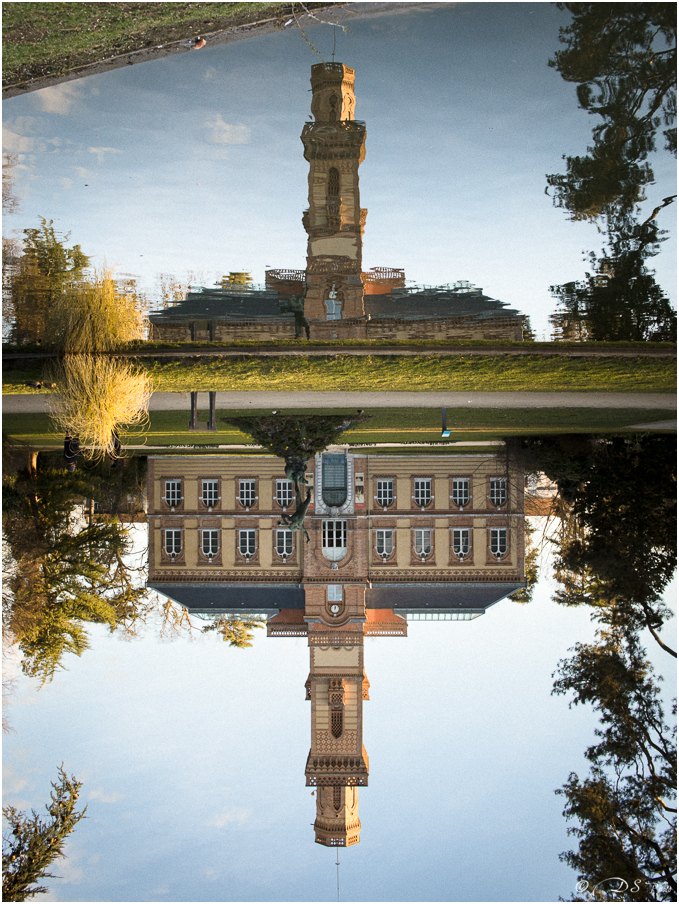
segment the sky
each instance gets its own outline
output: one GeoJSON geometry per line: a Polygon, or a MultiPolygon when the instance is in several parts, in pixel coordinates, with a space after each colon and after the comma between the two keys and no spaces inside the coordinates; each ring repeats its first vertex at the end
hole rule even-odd
{"type": "MultiPolygon", "coordinates": [[[[304,698],[310,659],[306,638],[267,638],[257,631],[252,649],[231,649],[214,635],[162,643],[153,625],[129,641],[90,625],[91,650],[68,660],[67,668],[41,690],[35,680],[18,677],[7,713],[13,732],[4,737],[4,803],[42,811],[59,764],[84,782],[81,801],[88,804],[87,816],[70,837],[45,901],[336,901],[335,851],[313,843],[315,799],[305,785],[304,768],[310,744],[310,705],[304,698]]],[[[572,771],[586,772],[583,751],[594,739],[595,718],[588,708],[569,709],[567,698],[551,696],[552,672],[574,643],[594,636],[587,612],[555,605],[547,553],[532,604],[502,601],[471,622],[409,623],[407,638],[366,638],[365,663],[371,698],[364,705],[364,742],[370,761],[370,782],[360,793],[361,842],[340,853],[340,898],[344,901],[551,901],[570,897],[576,878],[557,856],[569,847],[561,799],[554,794],[572,771]]],[[[646,646],[671,695],[676,679],[674,662],[648,639],[646,646]]],[[[676,596],[676,581],[664,595],[671,602],[676,596]]],[[[138,527],[140,547],[145,543],[144,527],[138,527]]],[[[674,622],[663,636],[673,637],[674,622]]]]}
{"type": "MultiPolygon", "coordinates": [[[[368,209],[362,264],[405,268],[407,279],[430,286],[465,279],[530,316],[539,338],[549,338],[548,317],[555,307],[548,287],[585,276],[584,252],[601,250],[602,238],[592,224],[569,222],[545,194],[545,174],[563,171],[562,155],[585,152],[594,121],[576,106],[575,89],[546,64],[558,46],[558,29],[569,17],[548,3],[410,4],[399,13],[352,19],[348,34],[336,29],[336,59],[356,69],[357,118],[367,122],[366,158],[360,169],[361,205],[368,209]]],[[[267,267],[305,268],[306,240],[300,217],[307,204],[307,169],[299,136],[310,109],[309,67],[318,61],[297,28],[181,54],[48,88],[4,101],[3,148],[19,156],[16,186],[22,209],[5,222],[5,232],[38,226],[40,216],[49,219],[100,266],[105,262],[139,278],[142,286],[152,291],[158,273],[200,274],[195,281],[209,284],[229,270],[249,270],[260,283],[267,267]]],[[[674,159],[659,153],[652,160],[658,183],[649,188],[649,205],[675,191],[674,159]]],[[[676,241],[673,235],[652,264],[665,291],[675,303],[676,241]]],[[[333,28],[317,24],[306,32],[326,61],[332,53],[333,28]]],[[[670,208],[660,214],[661,227],[671,227],[675,215],[670,208]]]]}

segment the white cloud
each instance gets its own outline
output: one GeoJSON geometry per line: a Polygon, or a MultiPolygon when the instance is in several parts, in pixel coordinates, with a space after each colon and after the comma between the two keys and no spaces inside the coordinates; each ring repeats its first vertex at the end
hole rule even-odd
{"type": "Polygon", "coordinates": [[[210,65],[205,71],[203,77],[204,80],[210,80],[215,79],[218,73],[216,68],[210,65]]]}
{"type": "Polygon", "coordinates": [[[231,823],[241,825],[247,820],[251,813],[251,810],[237,807],[231,807],[224,810],[207,821],[207,826],[213,826],[217,828],[222,828],[231,823]]]}
{"type": "Polygon", "coordinates": [[[125,798],[125,795],[117,793],[107,793],[101,789],[94,789],[89,792],[89,800],[96,799],[103,803],[115,803],[125,798]]]}
{"type": "Polygon", "coordinates": [[[65,178],[65,177],[60,179],[62,186],[66,189],[71,189],[73,184],[71,179],[65,178]]]}
{"type": "Polygon", "coordinates": [[[93,173],[93,172],[83,167],[75,167],[76,172],[78,176],[84,179],[89,178],[93,173]]]}
{"type": "Polygon", "coordinates": [[[205,124],[210,130],[210,135],[209,142],[219,144],[245,144],[249,142],[250,138],[250,129],[246,126],[242,124],[229,124],[223,121],[221,113],[207,119],[205,124]]]}
{"type": "Polygon", "coordinates": [[[90,153],[93,153],[97,155],[97,161],[99,165],[103,164],[104,160],[104,154],[108,152],[116,154],[120,154],[124,152],[118,149],[107,147],[89,147],[88,149],[90,153]]]}
{"type": "Polygon", "coordinates": [[[7,128],[3,127],[2,136],[2,144],[3,150],[13,153],[23,153],[35,150],[35,143],[36,139],[19,134],[7,128]]]}
{"type": "Polygon", "coordinates": [[[67,114],[76,100],[82,96],[82,86],[73,82],[67,82],[61,84],[41,89],[33,93],[32,97],[38,105],[39,109],[44,112],[60,114],[67,114]]]}

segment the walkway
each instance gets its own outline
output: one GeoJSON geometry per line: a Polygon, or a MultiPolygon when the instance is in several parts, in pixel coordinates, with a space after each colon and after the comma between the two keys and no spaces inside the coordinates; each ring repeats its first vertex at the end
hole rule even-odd
{"type": "MultiPolygon", "coordinates": [[[[676,411],[677,403],[676,395],[669,393],[483,392],[461,393],[457,392],[276,392],[257,391],[253,392],[217,392],[217,410],[252,409],[317,409],[329,412],[335,409],[360,408],[368,409],[385,408],[452,408],[520,409],[541,408],[652,409],[676,411]]],[[[44,413],[48,411],[48,394],[20,394],[2,396],[2,414],[25,413],[44,413]]],[[[155,392],[151,397],[150,411],[190,410],[190,393],[155,392]]],[[[207,391],[199,395],[199,408],[203,410],[209,407],[207,391]]]]}

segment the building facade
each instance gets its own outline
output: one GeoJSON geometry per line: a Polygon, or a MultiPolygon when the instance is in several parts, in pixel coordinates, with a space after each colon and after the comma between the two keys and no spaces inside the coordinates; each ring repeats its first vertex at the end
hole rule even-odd
{"type": "Polygon", "coordinates": [[[363,742],[363,704],[370,696],[364,661],[365,636],[406,637],[408,619],[450,618],[470,621],[524,584],[523,474],[508,472],[499,458],[474,455],[364,455],[338,445],[308,461],[305,479],[311,498],[305,524],[310,540],[281,522],[295,509],[295,486],[286,478],[283,460],[270,456],[151,456],[148,460],[149,585],[200,617],[213,618],[220,615],[257,614],[266,616],[268,637],[307,637],[311,668],[304,688],[311,707],[311,742],[305,770],[306,782],[316,793],[315,841],[326,846],[351,846],[360,840],[358,789],[368,785],[369,761],[363,742]]]}
{"type": "Polygon", "coordinates": [[[514,341],[523,339],[523,316],[503,303],[484,295],[481,290],[464,282],[437,288],[407,288],[403,269],[379,267],[363,272],[362,246],[367,210],[361,207],[358,170],[365,156],[366,123],[355,119],[355,71],[342,63],[329,62],[311,66],[312,120],[304,125],[301,137],[308,166],[308,208],[301,219],[307,235],[306,270],[275,269],[267,271],[265,288],[256,288],[243,280],[225,279],[220,286],[191,291],[183,302],[150,317],[152,339],[175,341],[254,339],[291,339],[300,335],[302,311],[311,340],[355,339],[373,340],[396,339],[495,339],[514,341]]]}

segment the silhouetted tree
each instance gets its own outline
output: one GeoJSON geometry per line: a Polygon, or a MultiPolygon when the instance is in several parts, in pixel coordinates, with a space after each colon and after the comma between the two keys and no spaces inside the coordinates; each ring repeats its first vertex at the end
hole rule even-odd
{"type": "Polygon", "coordinates": [[[676,6],[670,3],[558,3],[558,7],[572,13],[571,23],[560,29],[559,41],[564,45],[549,62],[565,80],[576,84],[579,106],[599,118],[593,129],[593,145],[585,156],[566,157],[567,174],[547,176],[555,204],[567,210],[572,219],[599,219],[620,209],[631,211],[644,197],[644,187],[655,178],[646,157],[655,149],[656,135],[662,124],[669,127],[664,132],[666,148],[676,154],[676,129],[673,125],[676,115],[676,6]]]}
{"type": "Polygon", "coordinates": [[[672,806],[676,798],[676,731],[666,725],[653,670],[633,631],[623,629],[598,633],[595,644],[577,644],[571,658],[559,662],[553,694],[573,694],[571,705],[590,704],[599,715],[601,727],[596,730],[598,741],[584,752],[592,768],[584,781],[574,772],[558,793],[567,799],[563,816],[578,823],[567,831],[579,840],[579,850],[564,852],[560,858],[577,871],[582,890],[604,901],[615,886],[605,886],[605,881],[622,880],[615,900],[640,901],[676,900],[676,806],[672,806]]]}
{"type": "Polygon", "coordinates": [[[44,879],[56,877],[46,871],[52,863],[63,855],[64,843],[79,821],[84,818],[86,809],[77,812],[76,806],[82,782],[78,782],[74,776],[68,777],[62,766],[58,772],[59,782],[52,782],[51,803],[45,806],[50,819],[44,820],[32,809],[30,817],[11,806],[3,807],[3,816],[8,822],[10,831],[3,839],[3,900],[20,902],[41,893],[46,893],[48,888],[35,884],[44,879]]]}

